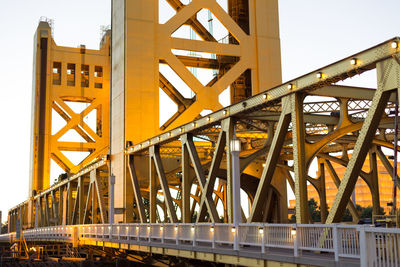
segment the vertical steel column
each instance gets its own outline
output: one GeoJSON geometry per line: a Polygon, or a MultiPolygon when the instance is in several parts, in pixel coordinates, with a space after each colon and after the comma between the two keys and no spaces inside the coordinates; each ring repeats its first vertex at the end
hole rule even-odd
{"type": "Polygon", "coordinates": [[[376,153],[371,150],[370,149],[369,155],[370,169],[370,173],[369,177],[370,179],[372,200],[373,208],[373,215],[379,215],[380,211],[380,197],[379,193],[378,174],[378,168],[377,164],[376,153]]]}
{"type": "Polygon", "coordinates": [[[320,162],[319,167],[320,165],[320,179],[319,177],[320,183],[320,201],[321,219],[321,223],[325,223],[327,216],[328,211],[326,199],[326,191],[325,176],[325,172],[324,163],[320,162]]]}
{"type": "MultiPolygon", "coordinates": [[[[149,186],[150,187],[149,194],[150,194],[149,201],[149,206],[148,210],[149,210],[150,223],[156,223],[157,219],[156,215],[157,203],[157,193],[158,189],[157,187],[156,172],[154,164],[151,156],[149,156],[149,179],[150,177],[149,186]]],[[[155,151],[154,150],[153,146],[152,149],[149,149],[149,154],[151,154],[151,150],[155,151]]]]}
{"type": "MultiPolygon", "coordinates": [[[[190,192],[191,188],[190,179],[190,168],[189,155],[188,150],[186,144],[185,144],[182,139],[182,222],[185,223],[191,223],[190,199],[190,192]]],[[[205,192],[202,193],[205,194],[205,192]]]]}
{"type": "Polygon", "coordinates": [[[226,162],[227,178],[227,182],[226,201],[227,205],[225,207],[227,216],[228,217],[224,219],[229,223],[233,223],[233,202],[232,181],[233,181],[232,176],[232,163],[230,143],[232,139],[233,135],[233,128],[234,126],[232,118],[226,118],[228,119],[224,119],[221,123],[221,130],[225,132],[226,134],[226,162]]]}
{"type": "Polygon", "coordinates": [[[396,215],[397,205],[397,189],[396,182],[397,176],[398,148],[398,122],[399,102],[399,96],[400,98],[399,92],[400,88],[398,88],[395,93],[396,97],[395,110],[395,117],[394,138],[394,157],[393,162],[394,160],[393,167],[393,173],[392,177],[393,183],[393,209],[392,213],[396,215]]]}
{"type": "Polygon", "coordinates": [[[232,182],[233,204],[233,223],[237,230],[239,228],[238,227],[241,222],[241,213],[240,190],[240,161],[239,157],[240,153],[240,140],[236,138],[236,135],[234,134],[232,139],[229,145],[230,147],[232,159],[232,182]]]}
{"type": "Polygon", "coordinates": [[[309,222],[308,202],[307,187],[307,169],[305,157],[305,128],[303,112],[303,106],[304,94],[297,93],[292,95],[291,96],[292,130],[293,150],[293,154],[295,181],[296,210],[296,219],[297,223],[305,224],[309,222]]]}
{"type": "Polygon", "coordinates": [[[109,222],[111,225],[114,224],[114,193],[115,177],[112,173],[111,176],[109,178],[109,222]]]}

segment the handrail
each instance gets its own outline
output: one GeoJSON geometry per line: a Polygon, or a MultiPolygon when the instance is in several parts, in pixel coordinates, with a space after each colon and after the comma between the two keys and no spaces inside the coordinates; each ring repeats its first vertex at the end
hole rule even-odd
{"type": "MultiPolygon", "coordinates": [[[[25,230],[23,232],[27,241],[39,240],[55,240],[67,242],[76,242],[95,241],[146,245],[156,247],[162,247],[166,245],[174,245],[181,249],[186,249],[188,242],[191,246],[191,250],[200,250],[206,248],[220,249],[242,252],[252,252],[257,251],[262,253],[250,254],[257,258],[265,253],[267,249],[289,249],[294,257],[301,255],[300,251],[316,251],[330,253],[336,260],[349,258],[358,259],[362,262],[367,258],[373,262],[382,261],[381,255],[386,255],[386,261],[399,263],[397,243],[400,239],[400,229],[370,227],[361,225],[347,225],[333,224],[329,225],[317,224],[272,224],[262,223],[240,224],[236,227],[232,224],[214,223],[182,224],[161,223],[153,224],[132,224],[117,224],[111,225],[105,224],[54,226],[25,230]],[[362,239],[368,240],[368,245],[363,244],[362,239]],[[322,238],[324,242],[319,242],[322,238]]],[[[0,235],[0,241],[7,242],[15,233],[0,235]]]]}

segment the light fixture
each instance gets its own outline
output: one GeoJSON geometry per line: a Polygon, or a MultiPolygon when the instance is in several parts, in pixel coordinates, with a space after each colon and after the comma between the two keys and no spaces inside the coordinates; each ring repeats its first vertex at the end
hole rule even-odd
{"type": "Polygon", "coordinates": [[[171,136],[171,132],[169,132],[168,134],[169,138],[171,136]]]}
{"type": "Polygon", "coordinates": [[[177,225],[176,227],[175,225],[174,230],[177,231],[178,229],[177,225]]]}
{"type": "Polygon", "coordinates": [[[160,229],[161,230],[163,230],[163,226],[161,224],[160,229]]]}
{"type": "Polygon", "coordinates": [[[318,72],[316,75],[317,78],[320,79],[323,77],[323,73],[322,72],[318,72]]]}
{"type": "Polygon", "coordinates": [[[193,227],[192,225],[191,230],[194,231],[195,229],[194,225],[193,227]]]}
{"type": "Polygon", "coordinates": [[[193,122],[192,125],[194,127],[196,127],[196,122],[193,122]]]}
{"type": "Polygon", "coordinates": [[[181,128],[180,129],[181,134],[183,131],[184,133],[184,128],[183,127],[181,128]]]}
{"type": "Polygon", "coordinates": [[[150,230],[150,226],[147,226],[147,230],[150,230]]]}
{"type": "Polygon", "coordinates": [[[223,115],[227,115],[228,113],[227,109],[226,111],[225,109],[223,112],[223,115]]]}
{"type": "Polygon", "coordinates": [[[399,43],[397,41],[393,41],[391,44],[391,46],[393,49],[397,49],[399,47],[399,43]]]}
{"type": "Polygon", "coordinates": [[[353,58],[350,60],[350,64],[353,65],[357,65],[358,61],[358,59],[357,58],[353,58]]]}
{"type": "Polygon", "coordinates": [[[290,90],[292,90],[294,87],[295,86],[291,83],[287,85],[287,88],[290,90]]]}
{"type": "Polygon", "coordinates": [[[263,234],[264,233],[264,229],[263,228],[259,228],[259,234],[263,234]]]}
{"type": "Polygon", "coordinates": [[[234,233],[236,232],[236,228],[234,227],[232,227],[231,232],[234,233]]]}
{"type": "Polygon", "coordinates": [[[291,235],[294,236],[296,235],[296,229],[295,228],[291,230],[291,235]]]}
{"type": "Polygon", "coordinates": [[[136,230],[139,230],[139,228],[140,227],[136,226],[136,230]]]}
{"type": "Polygon", "coordinates": [[[214,232],[214,227],[211,227],[210,230],[210,232],[214,232]]]}
{"type": "Polygon", "coordinates": [[[263,97],[264,100],[268,99],[268,95],[266,94],[264,94],[263,97]]]}
{"type": "Polygon", "coordinates": [[[264,169],[266,165],[266,163],[263,163],[262,166],[264,169]]]}
{"type": "Polygon", "coordinates": [[[126,230],[129,230],[129,227],[126,227],[126,230]]]}
{"type": "Polygon", "coordinates": [[[235,137],[230,141],[230,146],[231,152],[240,152],[241,150],[241,144],[240,140],[235,137]]]}
{"type": "Polygon", "coordinates": [[[208,122],[212,119],[208,116],[207,119],[208,122]]]}

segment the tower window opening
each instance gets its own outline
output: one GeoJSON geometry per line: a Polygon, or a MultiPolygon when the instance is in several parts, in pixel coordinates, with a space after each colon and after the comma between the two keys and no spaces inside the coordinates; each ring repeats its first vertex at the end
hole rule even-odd
{"type": "Polygon", "coordinates": [[[81,87],[89,87],[89,65],[86,65],[82,64],[81,67],[81,87]]]}
{"type": "Polygon", "coordinates": [[[61,62],[53,62],[53,85],[61,85],[61,62]]]}
{"type": "Polygon", "coordinates": [[[67,65],[67,85],[70,86],[75,86],[75,64],[69,63],[67,65]]]}
{"type": "Polygon", "coordinates": [[[94,76],[95,84],[95,88],[99,88],[99,89],[103,88],[103,67],[101,66],[95,66],[94,76]]]}

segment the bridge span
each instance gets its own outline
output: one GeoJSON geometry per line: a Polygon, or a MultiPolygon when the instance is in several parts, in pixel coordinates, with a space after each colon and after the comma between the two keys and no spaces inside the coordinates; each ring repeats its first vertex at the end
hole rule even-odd
{"type": "MultiPolygon", "coordinates": [[[[274,266],[279,263],[284,266],[400,266],[400,229],[390,229],[371,227],[359,225],[283,224],[242,224],[238,225],[205,223],[195,224],[149,224],[145,224],[83,225],[55,226],[26,230],[22,233],[30,247],[40,247],[40,242],[58,242],[71,244],[75,247],[95,247],[131,251],[136,253],[153,254],[220,263],[247,266],[274,266]]],[[[0,236],[0,242],[12,242],[16,237],[16,232],[0,236]]]]}
{"type": "Polygon", "coordinates": [[[176,13],[167,22],[160,23],[158,1],[136,0],[113,0],[112,5],[113,28],[105,31],[99,50],[60,47],[55,43],[51,26],[47,21],[41,21],[35,35],[34,83],[31,166],[28,199],[10,209],[8,215],[8,234],[0,237],[2,242],[27,242],[27,247],[48,242],[67,244],[74,247],[160,255],[236,265],[267,266],[282,264],[326,266],[399,266],[399,230],[340,224],[347,210],[355,224],[360,220],[357,201],[351,198],[357,184],[362,183],[368,187],[374,217],[380,214],[383,196],[380,186],[382,172],[391,177],[393,186],[393,216],[399,218],[396,207],[396,193],[400,185],[398,174],[398,122],[400,95],[400,38],[396,37],[282,84],[281,75],[278,9],[277,0],[229,0],[225,9],[218,0],[194,0],[184,5],[180,0],[165,0],[176,13]],[[161,90],[176,104],[177,110],[166,122],[161,123],[159,114],[164,111],[159,98],[161,90]],[[345,85],[349,79],[369,72],[376,72],[376,83],[369,88],[345,85]],[[308,186],[315,190],[321,218],[313,218],[308,206],[308,186]],[[65,171],[54,184],[50,184],[51,160],[65,171]],[[289,224],[288,187],[295,195],[294,224],[289,224]],[[226,28],[226,36],[221,39],[214,37],[211,24],[218,21],[226,28]],[[201,83],[192,68],[206,69],[211,76],[207,84],[201,83]],[[182,27],[188,27],[199,36],[195,39],[174,34],[182,27]],[[52,129],[52,121],[57,114],[66,122],[62,129],[52,129]],[[230,104],[224,107],[218,99],[225,90],[230,91],[230,104]],[[66,156],[71,152],[82,153],[86,155],[78,164],[66,156]],[[80,136],[80,142],[62,139],[71,131],[80,136]],[[335,191],[335,198],[328,207],[327,190],[335,191]],[[175,76],[167,78],[162,71],[163,67],[171,69],[175,76]],[[317,169],[315,177],[310,177],[309,171],[314,162],[317,169]],[[326,188],[327,173],[333,181],[333,188],[326,188]],[[93,124],[87,123],[85,118],[95,113],[93,124]],[[187,85],[183,89],[175,84],[177,78],[187,85]],[[201,11],[210,17],[201,22],[201,11]],[[339,173],[334,166],[344,167],[344,173],[339,173]]]}

